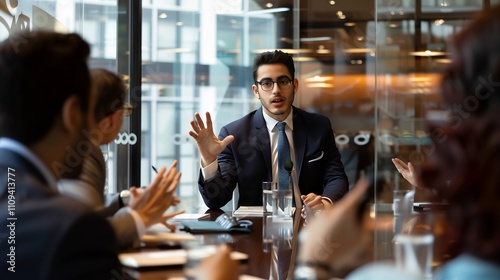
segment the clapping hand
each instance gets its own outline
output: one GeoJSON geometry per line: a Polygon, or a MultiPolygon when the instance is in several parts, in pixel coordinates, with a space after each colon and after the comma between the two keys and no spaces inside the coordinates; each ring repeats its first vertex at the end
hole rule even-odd
{"type": "Polygon", "coordinates": [[[210,114],[207,111],[206,116],[206,126],[198,112],[195,115],[195,120],[192,120],[190,123],[193,130],[189,131],[189,135],[196,140],[197,146],[201,155],[202,165],[204,167],[216,160],[218,154],[222,152],[226,146],[234,140],[234,136],[230,135],[221,141],[213,132],[213,126],[210,114]]]}
{"type": "Polygon", "coordinates": [[[367,190],[368,183],[364,178],[357,183],[355,187],[340,200],[334,204],[330,210],[324,211],[313,219],[301,233],[299,238],[301,245],[298,258],[300,263],[318,264],[321,266],[329,266],[333,270],[341,269],[349,265],[356,260],[359,255],[365,248],[368,238],[357,216],[360,203],[363,199],[367,190]]]}
{"type": "Polygon", "coordinates": [[[171,227],[166,224],[166,220],[185,211],[182,210],[167,214],[164,213],[169,207],[177,205],[180,201],[175,195],[175,191],[177,188],[181,175],[176,168],[178,161],[174,161],[168,170],[164,167],[161,168],[154,179],[148,187],[142,190],[135,188],[131,188],[131,197],[129,206],[139,214],[145,225],[147,227],[159,222],[164,224],[171,229],[171,227]]]}

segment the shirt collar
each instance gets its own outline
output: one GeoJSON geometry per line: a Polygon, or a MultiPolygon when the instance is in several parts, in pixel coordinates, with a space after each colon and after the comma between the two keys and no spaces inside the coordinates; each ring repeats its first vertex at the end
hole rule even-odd
{"type": "Polygon", "coordinates": [[[0,147],[17,153],[21,155],[36,167],[40,172],[44,178],[51,188],[57,189],[57,180],[44,163],[40,160],[38,156],[31,151],[31,150],[21,143],[11,138],[4,137],[0,139],[0,147]]]}
{"type": "MultiPolygon", "coordinates": [[[[262,110],[262,112],[268,131],[270,132],[275,128],[278,121],[269,116],[262,110]]],[[[286,122],[288,127],[293,131],[293,107],[292,105],[290,113],[284,121],[285,122],[286,122]]]]}

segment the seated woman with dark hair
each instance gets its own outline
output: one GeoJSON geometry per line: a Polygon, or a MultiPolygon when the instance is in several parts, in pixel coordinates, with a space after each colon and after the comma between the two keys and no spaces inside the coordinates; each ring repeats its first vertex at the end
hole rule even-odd
{"type": "MultiPolygon", "coordinates": [[[[441,85],[443,99],[449,109],[449,122],[439,125],[431,125],[430,133],[434,147],[433,152],[424,161],[420,168],[414,169],[412,165],[396,159],[392,161],[404,177],[414,185],[434,192],[439,199],[449,203],[445,221],[449,243],[448,252],[453,258],[434,274],[434,279],[500,279],[500,173],[496,163],[500,156],[500,6],[495,6],[489,10],[478,14],[474,20],[451,41],[452,62],[444,74],[441,85]]],[[[355,251],[360,251],[360,242],[354,242],[361,239],[362,225],[353,226],[356,211],[363,195],[356,188],[367,188],[361,183],[330,211],[308,225],[308,237],[302,244],[299,257],[300,263],[311,264],[310,272],[327,276],[329,272],[334,271],[355,251]],[[335,236],[335,248],[326,248],[324,240],[332,241],[331,236],[335,236]],[[351,235],[342,234],[347,228],[351,235]]],[[[397,275],[394,267],[380,265],[375,265],[354,271],[347,279],[408,279],[408,276],[397,275]]],[[[308,275],[305,279],[309,279],[314,275],[308,275]]]]}
{"type": "Polygon", "coordinates": [[[421,185],[436,191],[439,197],[447,201],[449,205],[447,213],[446,226],[448,238],[444,239],[454,241],[447,244],[449,255],[459,255],[452,260],[437,274],[436,279],[500,279],[500,202],[500,175],[496,162],[500,157],[500,119],[495,111],[479,116],[472,116],[464,120],[462,124],[455,130],[449,125],[440,128],[443,133],[440,138],[447,140],[432,139],[436,146],[435,153],[423,164],[416,181],[421,185]],[[447,178],[454,178],[447,184],[441,184],[447,178]]]}

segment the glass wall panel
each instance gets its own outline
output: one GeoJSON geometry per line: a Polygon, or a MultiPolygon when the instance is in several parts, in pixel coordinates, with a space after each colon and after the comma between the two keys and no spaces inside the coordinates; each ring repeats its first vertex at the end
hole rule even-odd
{"type": "MultiPolygon", "coordinates": [[[[195,210],[196,206],[205,207],[198,192],[197,183],[200,165],[198,151],[194,142],[189,136],[190,124],[195,112],[210,112],[213,118],[215,131],[218,132],[221,126],[240,117],[256,108],[257,104],[251,92],[251,63],[256,49],[274,49],[276,21],[272,13],[258,13],[262,8],[255,10],[256,5],[250,1],[152,1],[143,3],[143,35],[142,39],[143,83],[143,94],[142,105],[148,112],[143,111],[143,147],[141,173],[141,185],[148,184],[152,178],[151,165],[158,166],[170,165],[173,160],[179,160],[179,168],[183,174],[178,194],[182,201],[181,207],[195,210]],[[250,6],[254,7],[254,16],[250,11],[250,6]]],[[[229,210],[233,204],[227,205],[229,210]]]]}
{"type": "MultiPolygon", "coordinates": [[[[414,202],[430,201],[429,192],[414,187],[399,174],[390,159],[399,158],[406,163],[411,162],[417,170],[431,151],[430,138],[426,126],[429,121],[445,121],[448,109],[440,100],[440,86],[441,74],[450,61],[447,45],[448,40],[468,23],[474,13],[483,9],[483,4],[490,1],[426,1],[390,1],[380,0],[375,2],[377,19],[373,24],[376,30],[375,43],[376,79],[375,124],[376,128],[375,157],[377,174],[385,179],[386,184],[378,186],[375,213],[377,226],[375,233],[375,258],[381,260],[393,258],[393,238],[400,222],[393,212],[394,191],[406,189],[415,190],[414,202]]],[[[445,257],[435,247],[433,265],[441,265],[445,257]]],[[[435,244],[444,244],[443,236],[435,235],[435,244]]]]}

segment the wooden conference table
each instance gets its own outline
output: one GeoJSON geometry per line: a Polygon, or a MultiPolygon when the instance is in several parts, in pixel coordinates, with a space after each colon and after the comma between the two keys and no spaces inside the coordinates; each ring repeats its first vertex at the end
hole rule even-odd
{"type": "MultiPolygon", "coordinates": [[[[233,247],[235,251],[244,253],[248,255],[248,260],[241,261],[241,274],[254,276],[265,279],[269,279],[271,257],[271,253],[263,251],[262,234],[262,217],[244,217],[253,222],[252,231],[249,233],[226,233],[196,234],[197,238],[202,237],[209,240],[221,240],[225,241],[233,247]]],[[[183,266],[162,266],[160,267],[143,268],[137,269],[127,268],[126,270],[134,277],[141,280],[166,279],[184,277],[183,266]]],[[[210,216],[210,220],[214,220],[224,212],[219,210],[206,210],[210,216]]],[[[168,250],[168,248],[156,247],[158,248],[142,248],[138,251],[149,251],[168,250]]]]}
{"type": "MultiPolygon", "coordinates": [[[[271,248],[265,251],[263,245],[263,217],[243,217],[253,222],[252,231],[249,233],[226,233],[206,234],[196,235],[207,240],[214,240],[223,241],[232,245],[235,251],[241,252],[248,255],[248,260],[242,261],[240,267],[241,274],[258,277],[264,279],[269,279],[272,259],[271,256],[271,248]]],[[[353,263],[351,267],[346,267],[344,271],[338,271],[336,277],[343,278],[353,270],[362,265],[375,260],[393,260],[393,236],[394,217],[389,210],[386,214],[382,213],[377,213],[377,219],[370,218],[368,222],[368,230],[372,233],[373,239],[363,254],[358,256],[357,263],[353,263]]],[[[183,266],[163,266],[161,267],[134,269],[126,269],[130,274],[139,280],[174,279],[184,277],[183,266]]],[[[441,247],[445,243],[443,239],[442,231],[438,228],[435,232],[434,256],[433,265],[435,267],[439,266],[443,260],[441,247]]],[[[214,220],[224,212],[220,210],[206,210],[210,216],[210,220],[214,220]]],[[[159,251],[168,249],[155,247],[157,248],[142,248],[138,251],[159,251]]]]}

